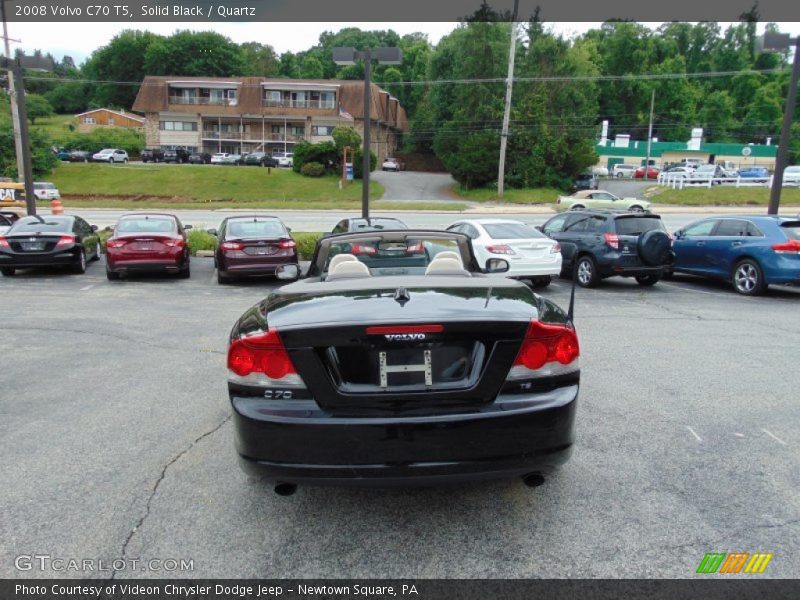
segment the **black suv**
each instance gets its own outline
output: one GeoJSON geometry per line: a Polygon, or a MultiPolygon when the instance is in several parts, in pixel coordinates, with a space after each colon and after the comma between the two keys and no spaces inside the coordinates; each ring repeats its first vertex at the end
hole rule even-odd
{"type": "Polygon", "coordinates": [[[155,163],[160,162],[164,160],[164,152],[159,149],[145,149],[140,153],[140,157],[142,162],[146,163],[151,161],[155,163]]]}
{"type": "Polygon", "coordinates": [[[169,149],[164,151],[163,156],[163,161],[166,162],[184,163],[188,162],[189,157],[190,153],[186,149],[178,147],[179,148],[169,149]]]}
{"type": "Polygon", "coordinates": [[[599,180],[596,174],[590,173],[582,173],[576,177],[571,188],[573,192],[581,190],[595,190],[599,189],[599,180]]]}
{"type": "Polygon", "coordinates": [[[659,215],[595,210],[574,210],[552,217],[539,229],[560,243],[563,261],[562,273],[573,273],[577,284],[583,287],[594,287],[603,278],[614,276],[634,277],[640,285],[653,286],[671,266],[675,256],[672,250],[672,241],[659,215]]]}

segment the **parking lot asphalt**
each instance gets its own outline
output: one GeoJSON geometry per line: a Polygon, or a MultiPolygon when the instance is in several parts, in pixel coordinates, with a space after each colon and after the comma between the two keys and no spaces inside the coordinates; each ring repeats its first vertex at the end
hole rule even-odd
{"type": "MultiPolygon", "coordinates": [[[[396,577],[400,578],[657,577],[692,578],[705,552],[774,552],[764,577],[800,577],[800,413],[797,409],[796,341],[800,335],[800,289],[776,288],[760,299],[739,297],[729,286],[682,277],[644,289],[631,280],[609,279],[596,289],[576,292],[576,321],[582,349],[582,382],[574,457],[541,487],[529,490],[519,479],[426,489],[370,490],[301,487],[293,497],[279,497],[267,485],[248,480],[236,465],[226,388],[225,341],[235,318],[269,291],[270,280],[217,286],[211,259],[193,259],[191,280],[149,277],[107,282],[100,259],[82,276],[50,271],[26,271],[0,281],[4,317],[0,337],[4,349],[0,374],[0,443],[4,465],[0,472],[0,577],[110,577],[110,572],[18,571],[13,564],[18,555],[42,554],[68,559],[192,559],[192,572],[123,571],[116,577],[396,577]]],[[[566,308],[570,290],[567,280],[558,280],[542,293],[566,308]]]]}

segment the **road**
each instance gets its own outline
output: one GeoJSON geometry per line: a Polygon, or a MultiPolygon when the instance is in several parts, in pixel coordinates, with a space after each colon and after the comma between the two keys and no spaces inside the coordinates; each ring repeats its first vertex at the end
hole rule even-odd
{"type": "MultiPolygon", "coordinates": [[[[300,488],[292,498],[279,497],[267,486],[250,481],[236,467],[225,380],[226,337],[236,317],[266,294],[270,284],[258,281],[222,287],[215,284],[211,259],[193,259],[192,279],[146,278],[107,282],[102,259],[81,276],[42,271],[23,271],[13,278],[0,278],[4,317],[0,343],[5,350],[0,375],[0,446],[4,465],[0,472],[0,577],[110,576],[106,573],[16,571],[14,557],[36,553],[64,558],[193,559],[194,570],[176,574],[189,577],[608,578],[693,577],[705,552],[760,551],[775,553],[765,576],[800,578],[800,426],[796,380],[787,350],[800,334],[800,290],[776,289],[763,298],[742,298],[723,285],[680,277],[644,290],[630,280],[611,279],[595,290],[577,290],[576,316],[581,345],[582,384],[574,458],[542,487],[529,490],[518,480],[413,490],[367,490],[300,488]]],[[[542,293],[564,306],[568,303],[569,285],[560,279],[542,293]]],[[[125,572],[117,576],[162,577],[165,572],[125,572]]]]}
{"type": "Polygon", "coordinates": [[[405,172],[387,172],[377,171],[370,176],[375,181],[379,182],[385,190],[381,200],[401,201],[420,201],[465,202],[452,194],[451,189],[457,183],[449,173],[405,172]]]}

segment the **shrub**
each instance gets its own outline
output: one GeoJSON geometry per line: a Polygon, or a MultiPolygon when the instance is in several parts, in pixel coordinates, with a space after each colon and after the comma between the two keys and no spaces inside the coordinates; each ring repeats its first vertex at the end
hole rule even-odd
{"type": "Polygon", "coordinates": [[[325,173],[325,167],[321,164],[317,162],[308,162],[303,164],[300,170],[301,174],[310,177],[322,177],[325,173]]]}
{"type": "Polygon", "coordinates": [[[300,260],[310,260],[313,256],[316,244],[322,237],[322,233],[316,232],[293,232],[292,236],[297,244],[298,254],[300,260]]]}
{"type": "MultiPolygon", "coordinates": [[[[354,179],[362,179],[363,173],[363,149],[360,148],[355,151],[354,162],[354,179]]],[[[370,172],[374,171],[377,165],[377,157],[374,152],[370,151],[370,172]]]]}
{"type": "Polygon", "coordinates": [[[191,255],[195,256],[198,250],[215,250],[217,246],[218,241],[217,237],[203,230],[193,230],[188,231],[188,245],[191,255]]]}
{"type": "Polygon", "coordinates": [[[323,142],[314,144],[304,140],[295,145],[293,153],[293,170],[299,174],[304,164],[312,162],[316,162],[328,168],[329,165],[333,171],[339,163],[338,153],[335,146],[332,142],[323,142]]]}

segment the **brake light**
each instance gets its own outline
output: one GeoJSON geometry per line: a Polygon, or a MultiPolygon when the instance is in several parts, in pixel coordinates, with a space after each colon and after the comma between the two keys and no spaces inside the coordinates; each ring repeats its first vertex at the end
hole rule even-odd
{"type": "Polygon", "coordinates": [[[244,244],[241,242],[223,242],[220,247],[224,250],[230,250],[239,251],[244,249],[244,244]]]}
{"type": "Polygon", "coordinates": [[[489,245],[485,247],[487,251],[494,254],[512,255],[516,254],[513,249],[507,245],[489,245]]]}
{"type": "Polygon", "coordinates": [[[5,237],[0,237],[0,247],[3,248],[10,248],[10,245],[8,241],[5,237]]]}
{"type": "Polygon", "coordinates": [[[61,247],[77,243],[76,242],[76,237],[72,235],[62,235],[56,243],[56,247],[61,247]]]}
{"type": "Polygon", "coordinates": [[[168,239],[163,242],[165,246],[172,247],[183,248],[185,244],[184,240],[181,238],[174,238],[172,239],[168,239]]]}
{"type": "Polygon", "coordinates": [[[277,330],[270,329],[265,333],[236,339],[231,342],[228,350],[227,363],[228,369],[246,382],[257,383],[269,383],[274,380],[286,384],[303,385],[297,372],[277,330]]]}
{"type": "Polygon", "coordinates": [[[374,246],[358,244],[351,244],[351,254],[358,255],[373,255],[377,253],[377,250],[374,246]]]}
{"type": "Polygon", "coordinates": [[[604,233],[604,239],[606,244],[615,249],[619,249],[619,236],[615,234],[609,233],[604,233]]]}
{"type": "Polygon", "coordinates": [[[772,249],[777,253],[784,254],[800,254],[800,240],[789,240],[788,242],[777,244],[772,245],[772,249]]]}
{"type": "Polygon", "coordinates": [[[444,328],[442,324],[433,324],[429,325],[419,325],[397,326],[377,326],[367,327],[366,330],[367,335],[406,334],[433,333],[441,333],[444,328]]]}
{"type": "Polygon", "coordinates": [[[119,239],[109,239],[106,243],[106,248],[121,248],[127,244],[127,240],[119,239]]]}
{"type": "Polygon", "coordinates": [[[288,240],[281,240],[279,244],[279,248],[284,249],[289,249],[294,248],[296,247],[296,243],[294,240],[290,239],[288,240]]]}
{"type": "Polygon", "coordinates": [[[574,328],[568,324],[559,324],[543,323],[537,320],[533,320],[529,324],[526,334],[508,377],[510,379],[516,379],[557,375],[577,370],[580,353],[578,338],[574,328]]]}
{"type": "Polygon", "coordinates": [[[425,252],[423,244],[419,242],[408,246],[406,250],[406,254],[422,254],[425,252]]]}
{"type": "Polygon", "coordinates": [[[560,244],[556,242],[552,247],[551,245],[550,253],[559,253],[561,252],[561,248],[560,244]]]}

